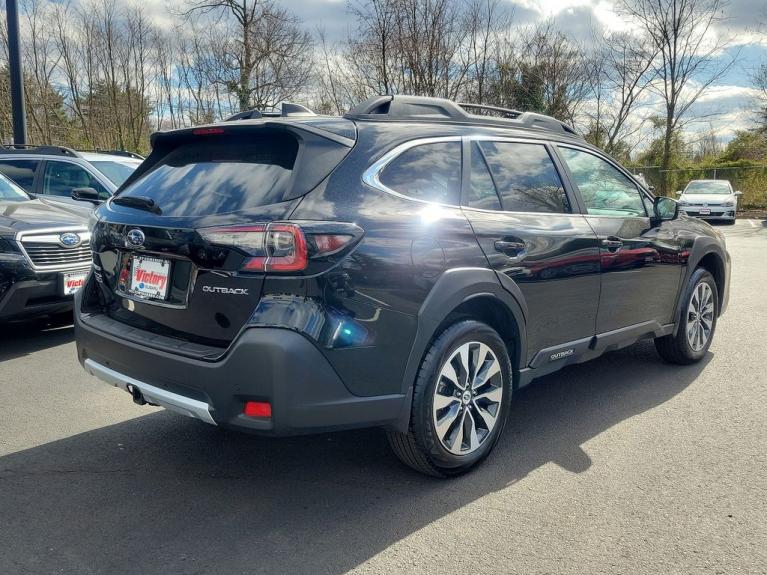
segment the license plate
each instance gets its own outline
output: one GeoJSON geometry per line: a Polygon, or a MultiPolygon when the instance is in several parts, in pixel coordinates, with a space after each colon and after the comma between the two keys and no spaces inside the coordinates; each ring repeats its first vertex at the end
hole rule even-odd
{"type": "Polygon", "coordinates": [[[699,213],[701,214],[699,215],[710,215],[711,211],[710,209],[702,208],[701,208],[699,213]]]}
{"type": "Polygon", "coordinates": [[[133,295],[143,298],[165,300],[167,295],[170,272],[170,262],[164,259],[140,256],[133,256],[131,263],[131,279],[129,288],[129,292],[133,295]]]}
{"type": "Polygon", "coordinates": [[[62,287],[62,291],[63,295],[71,295],[76,293],[84,285],[88,272],[86,271],[79,271],[77,272],[64,273],[61,275],[62,287]]]}

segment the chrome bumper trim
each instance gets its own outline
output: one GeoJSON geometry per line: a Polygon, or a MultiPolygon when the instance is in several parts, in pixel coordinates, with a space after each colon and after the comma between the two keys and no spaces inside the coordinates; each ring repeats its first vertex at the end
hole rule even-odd
{"type": "Polygon", "coordinates": [[[213,425],[217,425],[210,412],[210,407],[207,403],[176,394],[135,379],[111,369],[90,359],[86,359],[84,363],[85,370],[90,374],[112,385],[128,391],[128,385],[138,388],[147,402],[161,406],[169,410],[198,419],[213,425]]]}

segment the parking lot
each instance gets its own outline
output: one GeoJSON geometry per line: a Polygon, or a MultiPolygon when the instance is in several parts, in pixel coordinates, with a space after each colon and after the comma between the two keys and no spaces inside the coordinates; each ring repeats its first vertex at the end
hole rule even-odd
{"type": "Polygon", "coordinates": [[[731,298],[707,358],[700,364],[682,368],[663,364],[647,341],[547,377],[516,396],[506,431],[492,457],[476,471],[451,482],[429,479],[404,468],[389,451],[382,431],[371,430],[287,439],[266,439],[227,432],[161,410],[133,405],[128,395],[85,374],[77,363],[71,325],[5,327],[0,342],[0,573],[331,573],[719,573],[763,573],[767,568],[767,321],[767,222],[740,219],[735,226],[722,226],[733,260],[731,298]]]}

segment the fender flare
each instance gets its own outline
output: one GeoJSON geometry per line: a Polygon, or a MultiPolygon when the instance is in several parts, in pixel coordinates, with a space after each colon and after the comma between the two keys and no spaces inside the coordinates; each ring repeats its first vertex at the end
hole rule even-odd
{"type": "Polygon", "coordinates": [[[719,240],[713,237],[707,236],[698,236],[693,242],[688,258],[687,263],[678,292],[674,315],[674,327],[673,334],[676,335],[678,328],[687,289],[687,285],[692,275],[697,268],[702,259],[710,254],[714,254],[719,260],[722,267],[722,277],[723,293],[719,294],[720,315],[724,310],[726,304],[722,301],[728,288],[727,255],[719,240]]]}
{"type": "Polygon", "coordinates": [[[528,310],[522,293],[518,285],[504,275],[505,281],[500,279],[494,270],[483,268],[454,268],[444,272],[433,286],[418,312],[416,335],[406,365],[402,382],[402,391],[407,398],[403,406],[403,411],[395,428],[406,433],[408,427],[414,382],[423,357],[440,324],[448,317],[451,312],[463,303],[478,297],[493,297],[511,313],[516,323],[519,335],[516,354],[515,371],[520,369],[519,361],[523,361],[526,356],[526,325],[528,310]]]}

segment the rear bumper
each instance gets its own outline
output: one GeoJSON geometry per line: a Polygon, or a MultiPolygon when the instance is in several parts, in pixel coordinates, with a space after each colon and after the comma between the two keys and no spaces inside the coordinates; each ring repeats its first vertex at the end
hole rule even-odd
{"type": "Polygon", "coordinates": [[[221,359],[214,361],[201,360],[159,350],[120,338],[88,324],[88,318],[77,311],[75,319],[78,359],[87,371],[108,383],[124,389],[138,388],[146,401],[220,426],[269,435],[290,435],[359,427],[395,425],[405,405],[405,395],[392,395],[365,397],[353,395],[314,344],[297,332],[280,328],[253,328],[244,330],[221,359]],[[243,409],[246,401],[268,401],[272,408],[272,418],[245,417],[243,409]]]}

